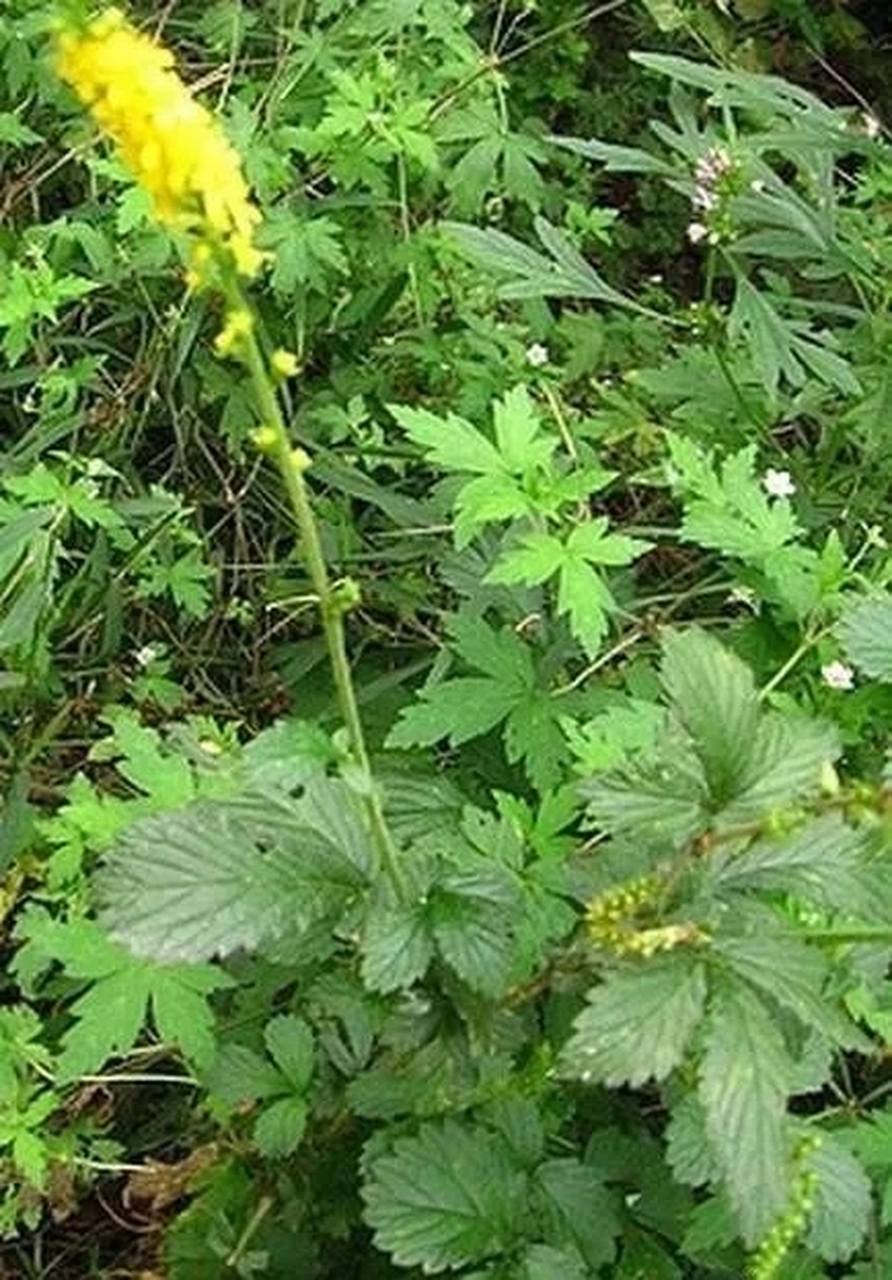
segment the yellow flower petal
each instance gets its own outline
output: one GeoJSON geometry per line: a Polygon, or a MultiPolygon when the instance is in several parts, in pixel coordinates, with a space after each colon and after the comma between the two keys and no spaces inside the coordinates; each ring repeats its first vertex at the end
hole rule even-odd
{"type": "MultiPolygon", "coordinates": [[[[230,255],[239,273],[254,276],[265,258],[253,241],[261,216],[251,200],[238,155],[209,111],[194,99],[175,71],[172,53],[130,25],[119,9],[111,8],[80,30],[64,30],[57,42],[57,70],[89,110],[101,129],[111,137],[134,176],[152,197],[156,216],[163,223],[185,231],[230,255]]],[[[210,252],[200,266],[193,253],[189,273],[198,284],[211,261],[210,252]]]]}

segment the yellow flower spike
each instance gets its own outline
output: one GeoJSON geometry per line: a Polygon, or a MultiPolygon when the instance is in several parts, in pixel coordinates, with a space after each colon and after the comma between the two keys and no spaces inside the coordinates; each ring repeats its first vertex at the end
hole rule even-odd
{"type": "Polygon", "coordinates": [[[223,328],[217,335],[214,341],[215,350],[222,356],[237,354],[241,341],[251,333],[253,326],[253,317],[245,308],[231,310],[227,315],[223,328]]]}
{"type": "Polygon", "coordinates": [[[283,348],[278,348],[272,354],[270,361],[271,368],[276,375],[283,379],[294,377],[300,370],[300,363],[296,354],[283,348]]]}
{"type": "Polygon", "coordinates": [[[193,97],[176,72],[172,53],[130,24],[119,9],[111,7],[80,29],[69,25],[57,38],[57,71],[88,109],[99,127],[113,140],[129,170],[151,196],[158,221],[175,229],[188,232],[197,242],[191,255],[189,279],[194,288],[202,284],[215,247],[228,253],[237,271],[244,276],[256,275],[265,258],[253,241],[262,216],[251,201],[238,156],[212,114],[193,97]]]}

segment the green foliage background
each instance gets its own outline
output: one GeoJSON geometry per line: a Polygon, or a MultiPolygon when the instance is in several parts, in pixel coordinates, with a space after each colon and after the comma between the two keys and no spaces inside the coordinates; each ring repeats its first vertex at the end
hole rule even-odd
{"type": "Polygon", "coordinates": [[[255,295],[265,345],[295,350],[302,370],[285,391],[333,578],[361,586],[347,632],[374,780],[350,759],[300,546],[274,473],[250,443],[259,416],[242,369],[213,355],[219,301],[183,290],[180,249],[51,69],[52,5],[8,0],[0,17],[0,693],[3,998],[0,1014],[0,1265],[24,1277],[162,1274],[174,1280],[457,1274],[468,1280],[868,1280],[892,1268],[890,791],[889,304],[892,293],[888,64],[865,50],[884,33],[872,6],[773,0],[462,4],[455,0],[245,0],[132,6],[132,18],[164,39],[244,157],[272,262],[255,295]],[[379,870],[363,803],[374,785],[399,849],[400,882],[379,870]],[[137,1244],[119,1222],[151,1226],[137,1244]]]}

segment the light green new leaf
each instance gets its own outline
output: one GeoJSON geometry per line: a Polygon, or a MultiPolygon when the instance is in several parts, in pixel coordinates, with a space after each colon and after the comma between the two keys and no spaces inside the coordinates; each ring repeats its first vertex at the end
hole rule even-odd
{"type": "Polygon", "coordinates": [[[529,586],[541,584],[558,571],[565,559],[565,547],[559,538],[546,532],[533,532],[523,536],[518,545],[502,553],[483,581],[490,583],[511,585],[519,582],[529,586]]]}
{"type": "Polygon", "coordinates": [[[605,583],[595,570],[583,558],[565,558],[560,570],[557,608],[559,614],[567,614],[571,632],[582,646],[588,658],[593,659],[599,652],[609,627],[608,611],[614,608],[613,598],[605,583]]]}
{"type": "Polygon", "coordinates": [[[742,986],[727,987],[712,1004],[700,1074],[699,1096],[703,1106],[711,1148],[722,1173],[746,1245],[754,1248],[786,1208],[790,1184],[790,1166],[786,1100],[794,1069],[780,1034],[761,1001],[742,986]]]}
{"type": "Polygon", "coordinates": [[[838,627],[838,634],[847,658],[860,671],[869,677],[887,682],[892,681],[892,596],[886,595],[860,600],[847,606],[838,627]]]}
{"type": "Polygon", "coordinates": [[[503,1251],[518,1241],[524,1230],[525,1178],[512,1161],[505,1143],[481,1128],[474,1129],[450,1120],[442,1124],[424,1124],[416,1136],[396,1140],[389,1154],[373,1159],[362,1191],[366,1220],[373,1230],[376,1246],[389,1254],[397,1267],[420,1267],[427,1275],[463,1266],[503,1251]]]}
{"type": "Polygon", "coordinates": [[[493,443],[468,421],[453,414],[442,417],[422,408],[397,405],[390,405],[390,412],[412,441],[422,447],[428,460],[448,471],[479,473],[483,475],[499,474],[503,469],[501,458],[493,443]]]}
{"type": "Polygon", "coordinates": [[[538,412],[525,386],[521,385],[508,391],[502,399],[495,402],[493,412],[497,447],[505,468],[514,475],[521,475],[530,470],[547,465],[557,446],[556,435],[543,433],[538,412]]]}
{"type": "Polygon", "coordinates": [[[498,523],[517,519],[530,515],[534,509],[534,505],[518,480],[505,473],[476,477],[461,488],[455,500],[455,542],[458,550],[465,549],[479,529],[490,523],[498,523]]]}
{"type": "Polygon", "coordinates": [[[636,1087],[650,1079],[663,1080],[679,1064],[703,1012],[707,986],[702,965],[690,963],[687,957],[671,956],[636,970],[609,976],[605,982],[588,992],[588,1007],[576,1018],[573,1034],[562,1053],[564,1073],[584,1081],[598,1081],[613,1087],[626,1084],[636,1087]]]}
{"type": "Polygon", "coordinates": [[[610,566],[625,566],[652,548],[652,543],[624,535],[607,532],[608,522],[605,517],[597,517],[578,525],[569,536],[566,546],[570,556],[581,558],[595,564],[610,566]]]}
{"type": "Polygon", "coordinates": [[[872,1184],[857,1158],[832,1134],[823,1131],[818,1149],[810,1154],[807,1164],[818,1175],[806,1244],[827,1262],[847,1261],[860,1246],[868,1229],[872,1208],[872,1184]]]}

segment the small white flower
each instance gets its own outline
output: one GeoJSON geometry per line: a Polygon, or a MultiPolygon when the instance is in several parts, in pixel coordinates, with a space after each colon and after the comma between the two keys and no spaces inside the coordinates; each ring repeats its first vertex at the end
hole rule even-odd
{"type": "Polygon", "coordinates": [[[757,194],[763,193],[767,187],[766,180],[759,178],[752,180],[750,187],[751,191],[757,194]]]}
{"type": "Polygon", "coordinates": [[[750,587],[743,585],[738,585],[733,588],[728,595],[727,600],[728,604],[740,604],[750,609],[757,614],[761,611],[755,591],[750,587]]]}
{"type": "Polygon", "coordinates": [[[659,284],[663,283],[664,277],[662,273],[658,272],[652,274],[647,277],[648,281],[653,284],[659,284]]]}
{"type": "Polygon", "coordinates": [[[879,120],[870,113],[865,112],[862,117],[863,126],[868,139],[875,140],[879,137],[882,131],[882,126],[879,120]]]}
{"type": "Polygon", "coordinates": [[[821,675],[824,682],[828,687],[838,690],[848,691],[854,687],[854,672],[852,668],[838,659],[821,667],[821,675]]]}
{"type": "Polygon", "coordinates": [[[550,358],[548,349],[541,343],[535,342],[527,348],[525,354],[527,362],[531,367],[538,368],[548,363],[550,358]]]}
{"type": "Polygon", "coordinates": [[[156,646],[148,644],[136,651],[134,657],[137,664],[142,668],[146,668],[152,664],[159,656],[156,646]]]}
{"type": "Polygon", "coordinates": [[[779,498],[790,498],[796,493],[796,487],[788,471],[780,471],[770,468],[766,472],[762,481],[764,489],[770,497],[779,498]]]}
{"type": "Polygon", "coordinates": [[[695,220],[689,224],[687,228],[687,236],[690,242],[695,245],[707,238],[709,234],[709,228],[704,224],[695,220]]]}

